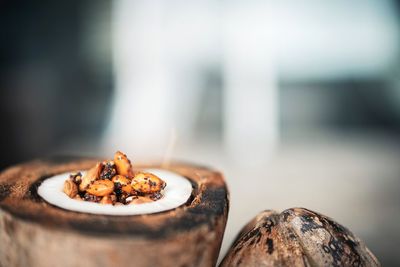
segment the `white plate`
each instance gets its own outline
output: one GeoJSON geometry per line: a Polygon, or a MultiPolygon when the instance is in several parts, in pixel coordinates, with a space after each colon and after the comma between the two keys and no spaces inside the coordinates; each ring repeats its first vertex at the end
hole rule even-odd
{"type": "Polygon", "coordinates": [[[134,215],[155,213],[173,209],[185,203],[190,197],[192,190],[192,185],[187,179],[180,175],[169,171],[157,169],[148,169],[147,172],[150,172],[156,175],[165,181],[167,185],[163,192],[163,197],[159,200],[153,202],[131,205],[119,205],[115,206],[108,204],[102,204],[84,201],[75,200],[68,197],[63,191],[64,181],[70,178],[68,173],[59,174],[44,180],[38,189],[38,193],[43,199],[52,204],[61,208],[73,211],[96,214],[113,215],[134,215]]]}

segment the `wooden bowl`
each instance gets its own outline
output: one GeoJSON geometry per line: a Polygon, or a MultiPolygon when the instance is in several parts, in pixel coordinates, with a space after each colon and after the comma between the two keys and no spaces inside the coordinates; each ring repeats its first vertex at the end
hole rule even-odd
{"type": "MultiPolygon", "coordinates": [[[[145,215],[123,216],[115,216],[80,213],[62,209],[47,203],[37,193],[37,188],[43,180],[57,174],[88,169],[101,159],[94,159],[70,157],[55,157],[47,159],[36,160],[11,167],[0,173],[0,266],[89,266],[214,266],[217,260],[226,223],[229,206],[228,191],[221,173],[203,167],[179,163],[171,164],[167,169],[188,178],[193,186],[192,194],[187,203],[172,210],[145,215]]],[[[161,168],[159,164],[134,166],[140,168],[161,168]]]]}

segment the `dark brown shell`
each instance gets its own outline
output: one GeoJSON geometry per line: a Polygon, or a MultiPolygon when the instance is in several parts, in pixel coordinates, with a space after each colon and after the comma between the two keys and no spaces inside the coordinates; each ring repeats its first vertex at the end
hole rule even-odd
{"type": "Polygon", "coordinates": [[[292,208],[279,213],[272,211],[265,211],[261,213],[244,227],[236,240],[221,263],[220,267],[231,266],[229,267],[242,266],[281,266],[381,266],[376,258],[360,239],[353,234],[346,228],[329,218],[316,212],[311,211],[303,208],[292,208]]]}

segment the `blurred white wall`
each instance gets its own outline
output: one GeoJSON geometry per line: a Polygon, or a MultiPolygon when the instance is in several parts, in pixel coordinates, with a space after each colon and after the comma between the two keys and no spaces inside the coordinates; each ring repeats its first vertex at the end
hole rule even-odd
{"type": "Polygon", "coordinates": [[[399,33],[392,1],[355,0],[350,2],[342,0],[326,2],[321,0],[281,1],[171,1],[119,0],[113,2],[113,49],[116,92],[112,117],[105,139],[106,148],[112,150],[123,145],[150,157],[162,157],[173,129],[177,134],[179,144],[191,144],[199,141],[194,133],[198,115],[202,110],[208,108],[207,103],[199,101],[204,91],[204,73],[208,70],[221,69],[217,74],[222,76],[222,96],[223,114],[213,114],[222,118],[222,143],[229,155],[242,162],[246,159],[243,155],[249,152],[262,153],[254,158],[266,159],[279,141],[278,99],[279,95],[278,80],[320,80],[351,76],[372,77],[384,74],[394,62],[399,46],[399,33]]]}

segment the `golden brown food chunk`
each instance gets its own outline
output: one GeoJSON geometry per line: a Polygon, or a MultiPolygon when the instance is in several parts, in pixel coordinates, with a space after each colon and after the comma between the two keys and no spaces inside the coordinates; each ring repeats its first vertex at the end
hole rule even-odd
{"type": "Polygon", "coordinates": [[[66,180],[64,183],[63,192],[71,198],[74,198],[78,193],[78,189],[76,184],[71,180],[66,180]]]}
{"type": "Polygon", "coordinates": [[[104,196],[108,195],[112,193],[114,189],[114,184],[112,181],[105,179],[103,180],[97,180],[93,182],[86,191],[90,194],[94,195],[95,196],[104,196]]]}
{"type": "Polygon", "coordinates": [[[119,151],[117,151],[114,156],[114,161],[116,168],[118,174],[125,176],[131,177],[135,174],[134,173],[132,169],[132,166],[130,161],[125,154],[119,151]]]}
{"type": "Polygon", "coordinates": [[[146,194],[152,194],[160,191],[165,188],[166,184],[164,181],[152,173],[140,172],[136,174],[132,180],[131,185],[134,190],[141,193],[146,194]]]}
{"type": "Polygon", "coordinates": [[[132,180],[122,175],[115,175],[112,180],[122,191],[127,193],[130,194],[134,193],[134,191],[130,184],[132,180]]]}
{"type": "Polygon", "coordinates": [[[137,194],[134,190],[131,185],[125,185],[127,186],[123,186],[122,185],[121,190],[126,193],[131,195],[135,195],[137,194]]]}
{"type": "Polygon", "coordinates": [[[132,181],[128,178],[122,175],[115,175],[112,179],[112,180],[114,183],[118,183],[122,185],[122,186],[129,185],[131,182],[132,181]]]}
{"type": "Polygon", "coordinates": [[[83,192],[84,191],[95,181],[100,178],[99,177],[103,167],[103,164],[101,163],[97,163],[94,167],[87,171],[87,172],[82,178],[82,180],[80,184],[79,185],[79,190],[83,192]]]}

